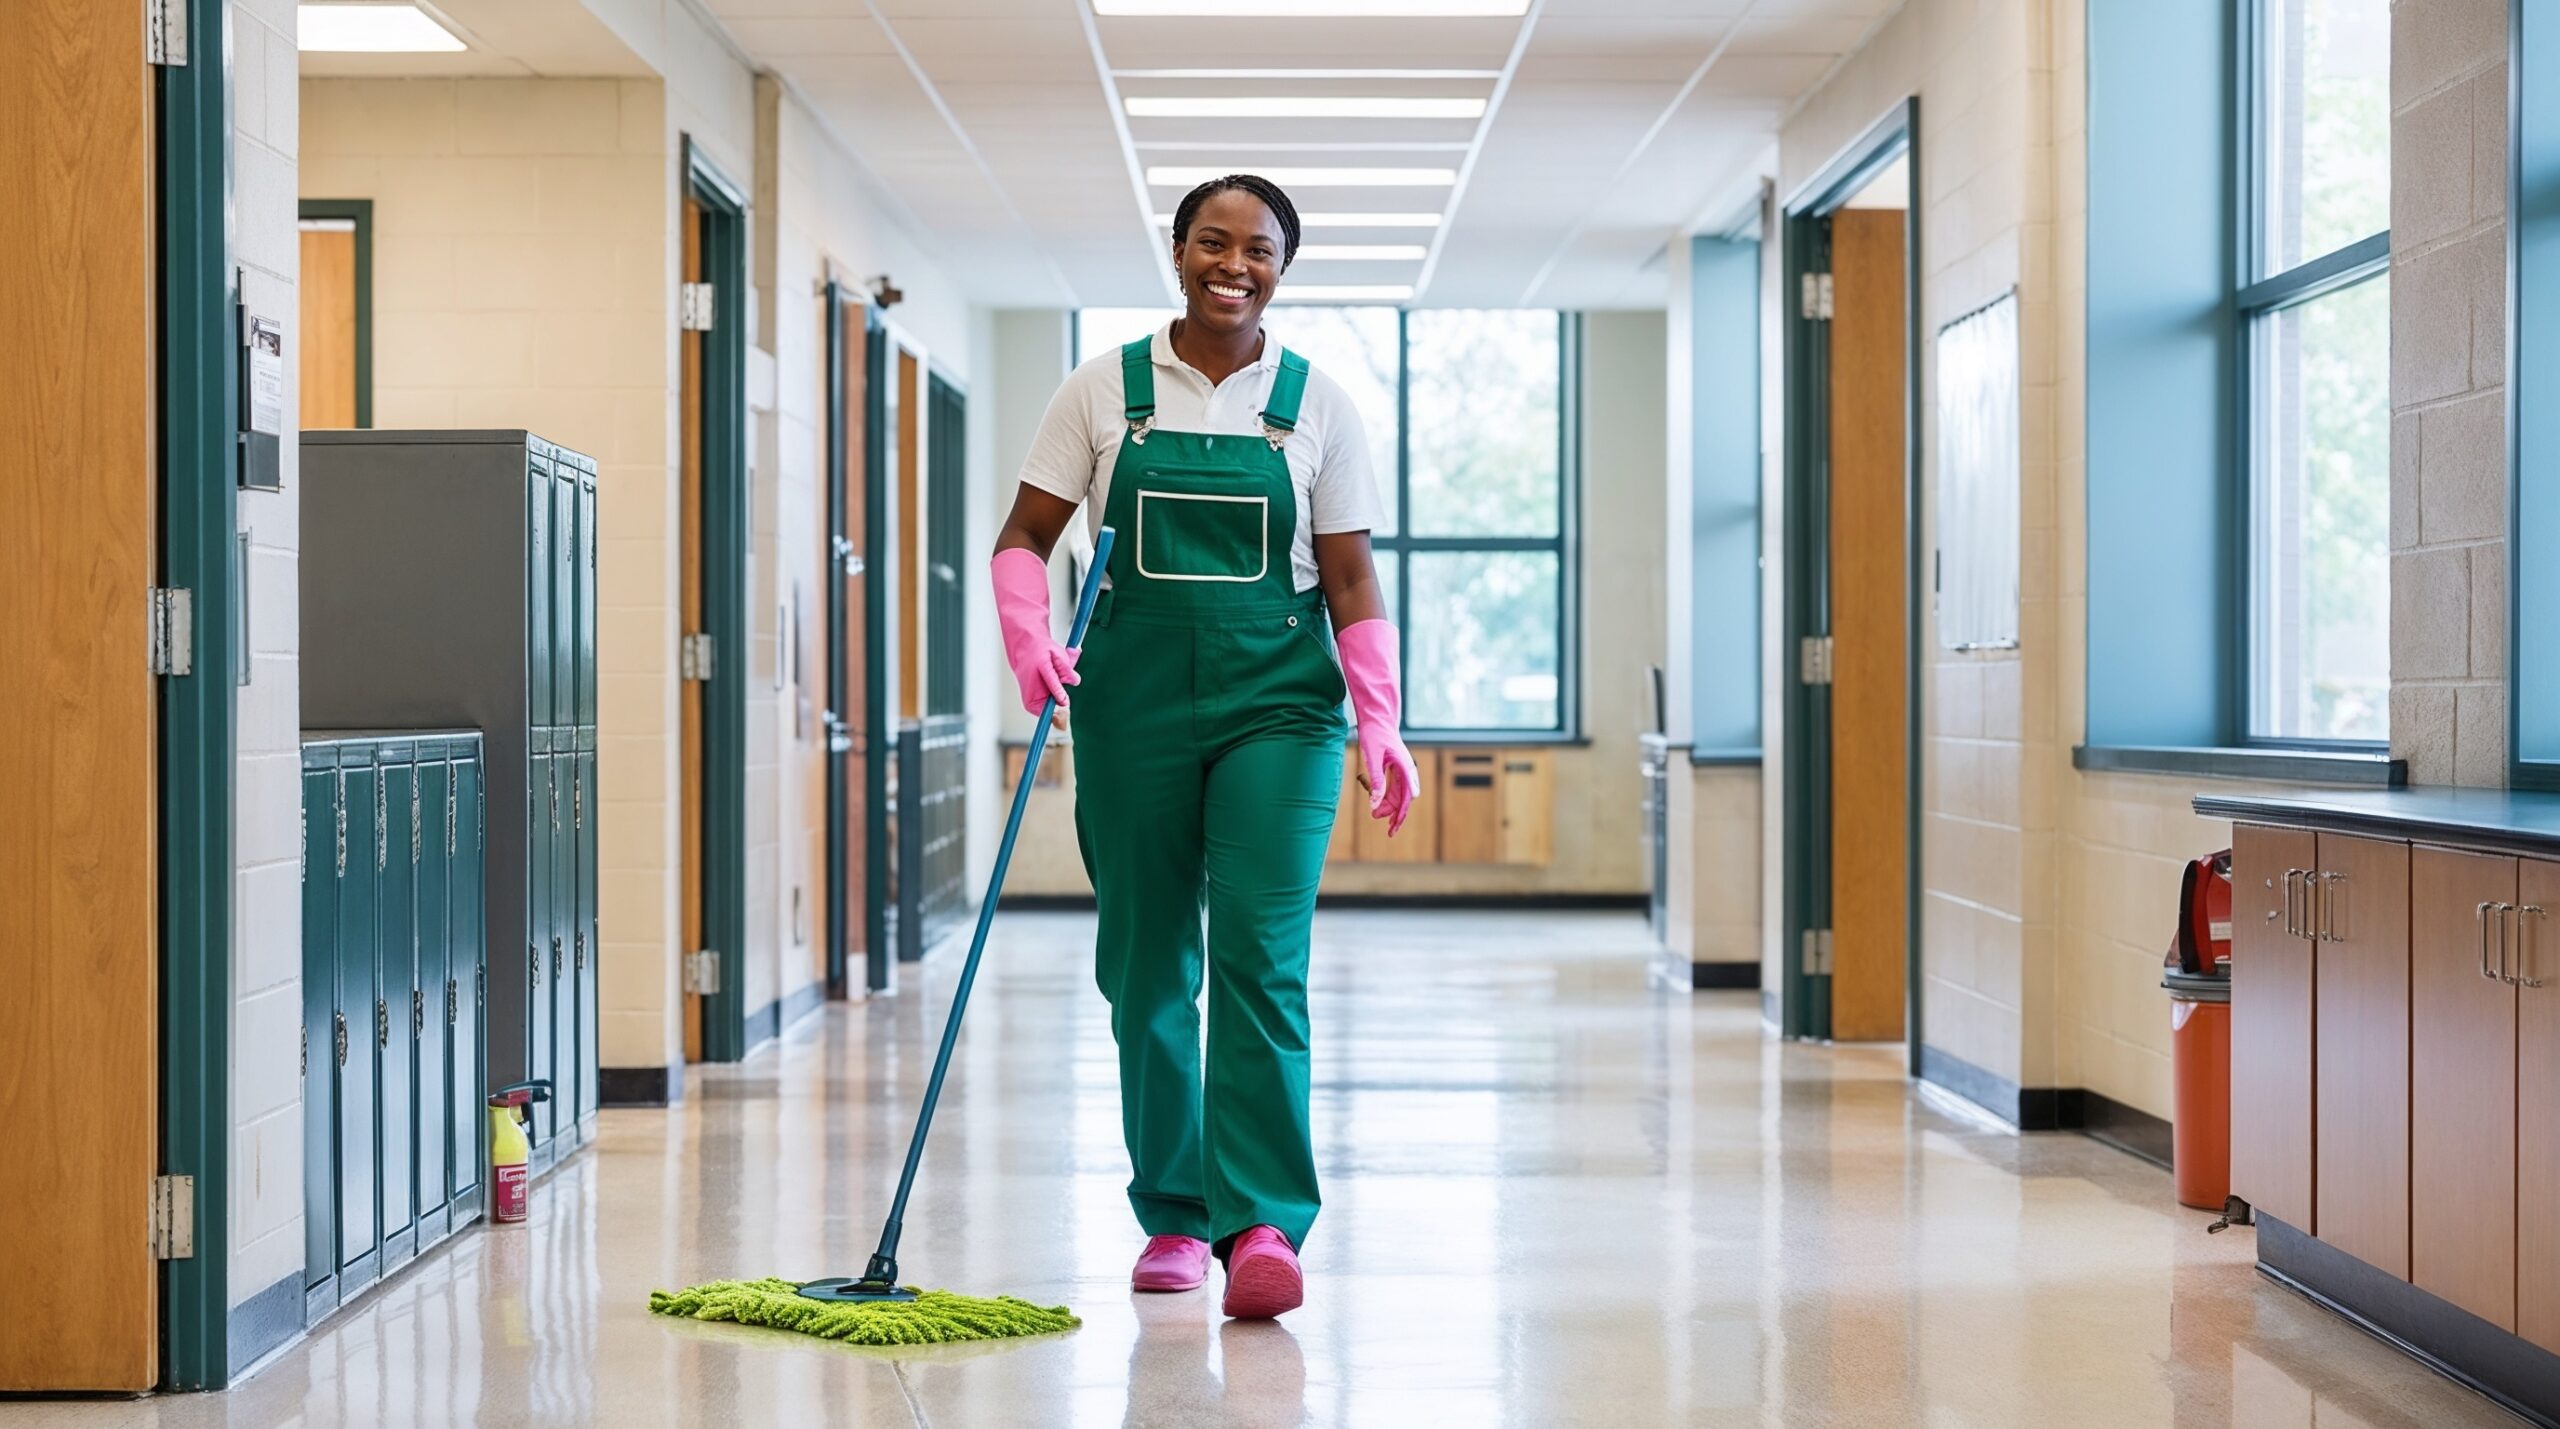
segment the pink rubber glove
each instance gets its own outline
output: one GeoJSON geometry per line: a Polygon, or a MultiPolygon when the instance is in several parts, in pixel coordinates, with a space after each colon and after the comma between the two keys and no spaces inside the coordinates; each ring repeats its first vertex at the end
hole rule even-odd
{"type": "Polygon", "coordinates": [[[1418,769],[1401,736],[1401,697],[1398,682],[1400,638],[1397,629],[1385,619],[1363,620],[1337,631],[1336,640],[1352,706],[1371,802],[1371,816],[1389,819],[1390,838],[1401,828],[1418,793],[1418,769]]]}
{"type": "Polygon", "coordinates": [[[1059,646],[1051,632],[1047,563],[1031,550],[1015,547],[997,552],[991,565],[996,607],[1007,659],[1017,679],[1025,710],[1037,716],[1047,700],[1054,698],[1062,711],[1068,706],[1067,687],[1081,682],[1074,668],[1080,651],[1059,646]]]}

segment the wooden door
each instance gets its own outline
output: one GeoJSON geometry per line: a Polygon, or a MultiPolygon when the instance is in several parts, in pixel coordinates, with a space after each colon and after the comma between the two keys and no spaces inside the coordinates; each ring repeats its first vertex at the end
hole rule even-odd
{"type": "Polygon", "coordinates": [[[860,977],[868,946],[869,745],[873,734],[869,721],[868,553],[870,332],[865,307],[848,302],[841,307],[837,337],[842,353],[839,405],[843,415],[835,504],[842,541],[830,554],[827,569],[838,593],[839,625],[828,634],[831,700],[839,745],[831,760],[838,842],[829,852],[837,876],[829,882],[844,906],[830,909],[830,922],[841,938],[845,991],[860,977]]]}
{"type": "Polygon", "coordinates": [[[352,219],[305,219],[300,228],[300,273],[297,290],[301,352],[300,425],[303,430],[349,428],[357,426],[357,286],[356,235],[352,219]]]}
{"type": "Polygon", "coordinates": [[[0,464],[11,498],[0,541],[0,681],[12,694],[0,709],[0,944],[10,986],[0,1001],[0,1121],[17,1153],[0,1157],[0,1283],[40,1290],[44,1306],[14,1314],[0,1334],[0,1391],[141,1390],[155,1383],[159,1277],[149,1249],[149,1204],[159,1148],[154,684],[143,659],[148,589],[155,583],[156,480],[152,71],[144,64],[143,7],[81,0],[30,0],[9,8],[0,45],[0,156],[10,192],[0,219],[0,464]]]}
{"type": "Polygon", "coordinates": [[[2419,1287],[2505,1329],[2513,1330],[2516,1306],[2516,990],[2500,977],[2490,905],[2513,905],[2517,899],[2517,859],[2418,847],[2411,854],[2411,1204],[2410,1279],[2419,1287]]]}
{"type": "Polygon", "coordinates": [[[2391,1275],[2408,1278],[2410,1235],[2410,847],[2405,843],[2322,833],[2318,838],[2318,938],[2315,943],[2315,1219],[2318,1238],[2391,1275]]]}
{"type": "Polygon", "coordinates": [[[923,646],[928,574],[923,556],[924,478],[921,462],[925,413],[920,391],[921,365],[915,354],[900,347],[895,354],[897,405],[894,430],[898,457],[896,496],[898,519],[897,596],[891,607],[899,650],[898,716],[902,724],[921,720],[924,708],[923,646]]]}
{"type": "MultiPolygon", "coordinates": [[[[679,983],[684,1001],[681,1023],[687,1062],[702,1058],[703,1000],[683,974],[683,960],[704,947],[704,780],[707,682],[679,678],[680,810],[680,910],[679,983]]],[[[704,630],[703,434],[703,377],[705,332],[680,331],[679,529],[679,629],[689,636],[704,630]]],[[[701,251],[702,209],[689,195],[683,202],[680,222],[681,268],[684,282],[700,282],[703,269],[701,251]]]]}
{"type": "Polygon", "coordinates": [[[1898,1040],[1904,1035],[1907,889],[1908,631],[1906,623],[1907,354],[1904,213],[1854,208],[1830,216],[1834,311],[1829,338],[1829,628],[1832,638],[1831,745],[1832,1036],[1843,1041],[1898,1040]]]}
{"type": "Polygon", "coordinates": [[[2516,903],[2521,905],[2509,949],[2509,972],[2527,981],[2517,988],[2515,1167],[2516,1201],[2515,1332],[2545,1349],[2560,1354],[2560,1193],[2560,1053],[2560,929],[2552,921],[2560,912],[2560,862],[2525,858],[2520,864],[2516,903]]]}
{"type": "Polygon", "coordinates": [[[2315,1232],[2313,1084],[2315,966],[2310,941],[2293,929],[2299,918],[2295,885],[2317,862],[2316,838],[2308,832],[2239,825],[2233,833],[2230,1189],[2258,1211],[2307,1233],[2315,1232]]]}

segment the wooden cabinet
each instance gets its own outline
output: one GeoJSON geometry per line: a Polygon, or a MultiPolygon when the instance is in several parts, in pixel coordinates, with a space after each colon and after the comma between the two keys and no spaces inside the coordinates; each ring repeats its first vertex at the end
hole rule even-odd
{"type": "Polygon", "coordinates": [[[2410,846],[2404,842],[2321,833],[2317,838],[2318,863],[2311,892],[2315,935],[2314,1233],[2319,1239],[2397,1277],[2409,1275],[2410,846]]]}
{"type": "Polygon", "coordinates": [[[2419,847],[2411,853],[2411,1077],[2410,1276],[2414,1284],[2502,1328],[2513,1329],[2516,1311],[2516,991],[2497,970],[2504,912],[2517,902],[2518,862],[2514,857],[2419,847]]]}
{"type": "Polygon", "coordinates": [[[2233,830],[2232,1087],[2231,1190],[2263,1213],[2314,1234],[2313,1071],[2314,960],[2302,910],[2302,881],[2317,865],[2317,839],[2311,832],[2243,824],[2233,830]]]}
{"type": "Polygon", "coordinates": [[[2515,1332],[2546,1350],[2560,1353],[2560,929],[2555,929],[2552,913],[2560,910],[2560,863],[2530,858],[2521,860],[2507,971],[2515,979],[2515,1175],[2515,1332]]]}
{"type": "Polygon", "coordinates": [[[1422,864],[1437,861],[1443,817],[1437,798],[1437,773],[1442,750],[1420,748],[1410,751],[1417,765],[1421,795],[1415,802],[1401,831],[1390,837],[1387,822],[1369,816],[1370,793],[1358,782],[1362,767],[1357,743],[1346,745],[1343,803],[1337,814],[1337,825],[1350,824],[1353,859],[1361,862],[1422,864]]]}

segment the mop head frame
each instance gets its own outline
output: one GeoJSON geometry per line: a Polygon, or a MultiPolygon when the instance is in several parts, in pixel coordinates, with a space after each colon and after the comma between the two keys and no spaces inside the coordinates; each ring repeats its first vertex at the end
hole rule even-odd
{"type": "Polygon", "coordinates": [[[972,1297],[945,1291],[893,1286],[868,1292],[900,1298],[855,1298],[865,1293],[865,1281],[845,1280],[800,1282],[779,1278],[706,1283],[677,1292],[653,1291],[648,1305],[652,1313],[709,1322],[725,1322],[783,1330],[854,1345],[897,1346],[953,1343],[1042,1335],[1079,1328],[1081,1320],[1064,1306],[1044,1307],[1012,1296],[972,1297]],[[804,1292],[826,1286],[824,1297],[804,1292]]]}

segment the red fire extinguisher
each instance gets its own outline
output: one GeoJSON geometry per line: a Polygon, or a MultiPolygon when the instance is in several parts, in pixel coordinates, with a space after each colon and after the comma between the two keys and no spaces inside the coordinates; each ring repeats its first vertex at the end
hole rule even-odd
{"type": "Polygon", "coordinates": [[[532,1138],[528,1106],[551,1099],[551,1083],[547,1080],[532,1080],[503,1087],[488,1097],[491,1122],[491,1220],[499,1224],[525,1221],[529,1204],[529,1160],[532,1138]]]}

